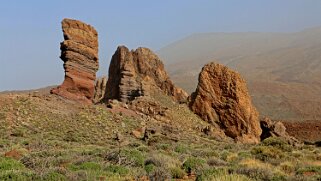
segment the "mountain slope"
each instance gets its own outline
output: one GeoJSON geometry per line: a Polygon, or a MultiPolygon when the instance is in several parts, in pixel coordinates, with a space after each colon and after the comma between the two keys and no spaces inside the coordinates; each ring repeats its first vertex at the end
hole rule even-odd
{"type": "Polygon", "coordinates": [[[215,61],[226,65],[242,74],[248,82],[250,92],[254,102],[262,116],[269,116],[275,119],[290,119],[294,120],[313,119],[321,119],[321,28],[314,28],[294,33],[259,33],[255,32],[241,33],[213,33],[195,34],[162,48],[158,53],[165,63],[173,81],[190,93],[195,90],[198,74],[202,66],[208,62],[215,61]]]}

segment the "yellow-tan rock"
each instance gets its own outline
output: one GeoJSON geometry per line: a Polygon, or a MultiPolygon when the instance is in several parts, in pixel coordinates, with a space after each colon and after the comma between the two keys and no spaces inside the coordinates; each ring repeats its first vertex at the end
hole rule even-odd
{"type": "Polygon", "coordinates": [[[262,131],[260,127],[259,115],[256,109],[253,105],[247,89],[245,80],[237,73],[222,65],[214,63],[209,63],[203,67],[199,77],[198,85],[196,91],[191,96],[189,105],[191,110],[198,115],[204,120],[214,125],[218,125],[224,132],[228,136],[239,142],[246,143],[258,143],[260,140],[260,136],[262,131]]]}

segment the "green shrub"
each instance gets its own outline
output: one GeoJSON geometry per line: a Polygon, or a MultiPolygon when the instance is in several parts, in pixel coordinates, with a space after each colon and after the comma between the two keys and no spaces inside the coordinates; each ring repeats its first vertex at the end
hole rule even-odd
{"type": "Polygon", "coordinates": [[[162,144],[157,144],[156,146],[158,150],[168,150],[170,148],[170,144],[160,143],[162,144]]]}
{"type": "Polygon", "coordinates": [[[144,152],[148,152],[149,150],[150,149],[146,146],[140,146],[136,149],[139,151],[144,152]]]}
{"type": "Polygon", "coordinates": [[[100,164],[93,162],[85,162],[78,165],[75,165],[73,164],[69,166],[70,170],[76,171],[79,170],[101,170],[102,168],[100,164]]]}
{"type": "Polygon", "coordinates": [[[51,172],[47,173],[42,179],[41,177],[41,180],[46,181],[63,181],[67,180],[66,176],[56,172],[51,172]]]}
{"type": "Polygon", "coordinates": [[[284,157],[284,153],[279,149],[275,147],[269,146],[255,146],[251,151],[252,155],[255,155],[256,158],[261,160],[264,161],[268,161],[270,159],[279,159],[284,157]]]}
{"type": "Polygon", "coordinates": [[[207,164],[210,166],[219,166],[217,167],[222,166],[226,166],[229,164],[223,160],[220,159],[215,157],[211,157],[213,158],[209,158],[207,161],[207,164]]]}
{"type": "Polygon", "coordinates": [[[127,175],[129,173],[129,169],[123,166],[119,165],[110,165],[108,166],[104,169],[104,170],[111,173],[120,175],[121,176],[127,175]]]}
{"type": "Polygon", "coordinates": [[[188,147],[184,145],[180,145],[182,144],[178,145],[177,145],[174,150],[174,151],[178,153],[183,154],[188,152],[188,147]]]}
{"type": "Polygon", "coordinates": [[[216,151],[211,149],[203,148],[201,149],[197,149],[191,150],[191,155],[195,157],[200,157],[204,158],[207,157],[219,157],[219,153],[216,151]]]}
{"type": "Polygon", "coordinates": [[[152,180],[158,181],[158,180],[160,181],[165,180],[169,180],[171,179],[171,175],[169,171],[166,169],[162,167],[156,167],[149,175],[149,179],[152,180]]]}
{"type": "Polygon", "coordinates": [[[238,153],[238,157],[243,159],[246,158],[251,158],[251,153],[247,151],[242,151],[238,153]]]}
{"type": "Polygon", "coordinates": [[[285,173],[290,174],[295,171],[295,168],[293,164],[289,162],[284,162],[279,165],[279,166],[281,170],[285,173]]]}
{"type": "Polygon", "coordinates": [[[222,160],[227,161],[227,158],[230,153],[229,151],[223,150],[225,151],[221,152],[220,157],[222,160]]]}
{"type": "Polygon", "coordinates": [[[104,156],[106,160],[115,164],[129,165],[132,166],[144,167],[144,162],[145,158],[143,154],[143,153],[138,150],[134,149],[122,149],[124,150],[120,150],[120,153],[118,150],[114,150],[110,152],[106,155],[104,156]]]}
{"type": "Polygon", "coordinates": [[[207,180],[216,181],[252,181],[251,179],[243,175],[233,174],[230,174],[226,175],[220,175],[212,177],[209,179],[207,180]]]}
{"type": "Polygon", "coordinates": [[[218,175],[227,174],[223,169],[220,169],[212,168],[210,169],[203,170],[199,173],[198,174],[196,180],[199,181],[203,181],[210,180],[214,177],[218,175]]]}
{"type": "Polygon", "coordinates": [[[64,141],[71,142],[77,142],[81,141],[81,139],[79,135],[77,135],[79,134],[73,131],[69,131],[67,132],[66,132],[63,138],[64,141]]]}
{"type": "Polygon", "coordinates": [[[127,163],[125,164],[129,164],[135,166],[143,167],[144,165],[145,158],[143,154],[139,151],[134,149],[132,150],[124,150],[123,153],[126,158],[125,162],[127,163]]]}
{"type": "Polygon", "coordinates": [[[321,176],[321,166],[305,166],[307,167],[302,167],[297,170],[296,173],[298,174],[311,173],[320,174],[321,176]]]}
{"type": "Polygon", "coordinates": [[[183,171],[182,169],[177,167],[172,167],[174,168],[170,168],[170,173],[171,171],[172,178],[177,179],[182,179],[185,175],[184,169],[183,171]]]}
{"type": "Polygon", "coordinates": [[[183,163],[182,168],[188,173],[192,173],[190,172],[194,171],[199,168],[202,168],[206,162],[202,159],[200,159],[195,157],[191,157],[189,158],[183,163]]]}
{"type": "Polygon", "coordinates": [[[261,144],[265,146],[270,146],[275,147],[283,151],[288,151],[288,152],[292,150],[292,147],[287,143],[283,140],[279,138],[275,137],[270,137],[268,138],[264,140],[263,140],[261,144]]]}
{"type": "Polygon", "coordinates": [[[2,158],[4,157],[0,158],[0,169],[1,171],[12,170],[20,170],[25,168],[25,166],[21,163],[18,161],[11,158],[2,158]]]}
{"type": "Polygon", "coordinates": [[[12,170],[1,170],[0,168],[0,180],[3,181],[32,181],[37,179],[37,178],[34,173],[30,172],[30,171],[12,170]]]}
{"type": "Polygon", "coordinates": [[[145,165],[145,170],[148,174],[154,171],[155,167],[155,165],[153,164],[149,164],[145,165]]]}
{"type": "Polygon", "coordinates": [[[235,170],[235,173],[243,175],[245,175],[256,180],[265,180],[267,181],[272,180],[273,176],[273,174],[271,170],[262,168],[256,168],[244,167],[240,167],[235,170]]]}

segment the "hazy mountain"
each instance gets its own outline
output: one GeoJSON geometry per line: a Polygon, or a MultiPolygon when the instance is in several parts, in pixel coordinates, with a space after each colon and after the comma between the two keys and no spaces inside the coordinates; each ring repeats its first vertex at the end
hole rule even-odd
{"type": "Polygon", "coordinates": [[[266,115],[276,119],[321,119],[321,27],[319,28],[314,28],[294,33],[259,33],[255,32],[237,33],[211,33],[195,34],[167,46],[158,51],[158,53],[165,63],[172,79],[180,86],[190,92],[194,91],[197,83],[198,74],[203,65],[211,61],[215,61],[226,65],[240,72],[248,82],[249,90],[254,102],[262,115],[266,115]]]}

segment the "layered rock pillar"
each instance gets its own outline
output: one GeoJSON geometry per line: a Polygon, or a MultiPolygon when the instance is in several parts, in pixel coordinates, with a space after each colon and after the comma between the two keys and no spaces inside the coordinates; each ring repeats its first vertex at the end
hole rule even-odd
{"type": "Polygon", "coordinates": [[[65,77],[63,83],[59,86],[51,90],[51,93],[56,94],[63,97],[67,99],[74,100],[87,103],[91,103],[94,96],[95,86],[96,73],[99,67],[98,58],[98,35],[96,30],[91,26],[80,21],[76,20],[69,19],[65,19],[62,21],[62,25],[64,40],[61,44],[60,48],[61,50],[61,55],[60,57],[64,63],[65,77]]]}

